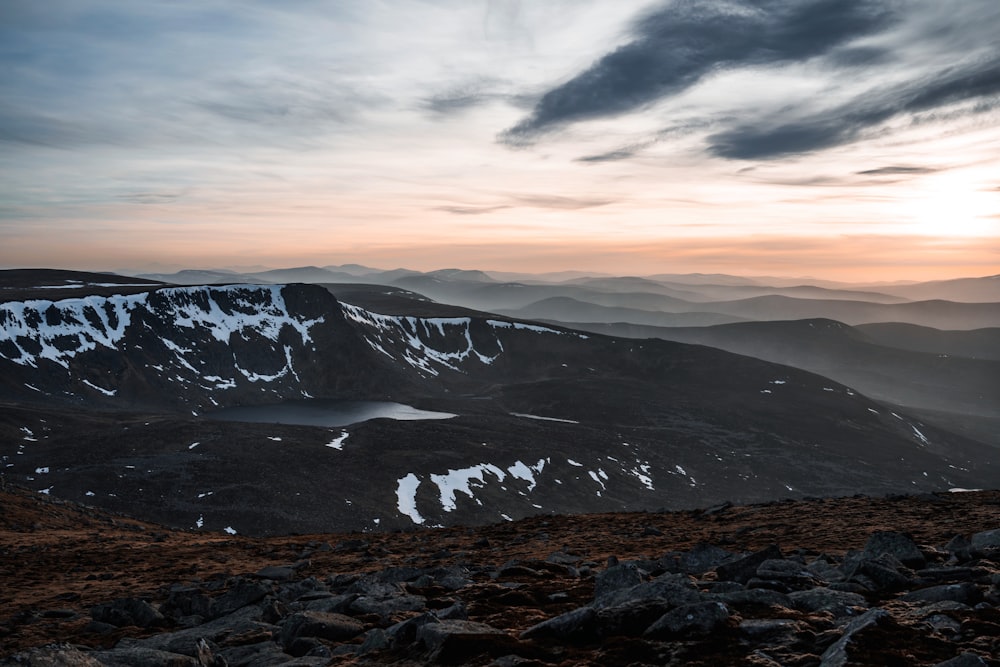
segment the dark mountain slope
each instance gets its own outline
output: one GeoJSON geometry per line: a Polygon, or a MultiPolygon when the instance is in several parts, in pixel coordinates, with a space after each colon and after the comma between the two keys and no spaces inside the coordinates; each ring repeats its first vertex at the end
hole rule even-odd
{"type": "MultiPolygon", "coordinates": [[[[571,324],[582,329],[638,338],[654,336],[663,339],[705,345],[778,363],[783,363],[824,375],[877,399],[904,406],[996,418],[1000,416],[1000,361],[979,359],[900,349],[872,341],[866,332],[831,320],[799,320],[787,322],[750,322],[698,328],[667,328],[643,327],[626,324],[571,324]]],[[[956,334],[955,341],[977,332],[938,332],[956,334]]],[[[906,325],[892,325],[892,330],[906,325]]]]}
{"type": "Polygon", "coordinates": [[[697,506],[727,500],[995,486],[999,480],[990,449],[887,408],[839,384],[811,373],[713,349],[665,341],[631,341],[471,313],[442,315],[439,305],[415,300],[407,313],[402,292],[380,296],[393,301],[393,312],[382,313],[338,300],[317,285],[166,288],[139,295],[40,304],[4,303],[0,459],[5,474],[40,490],[184,527],[231,528],[243,534],[342,529],[374,530],[419,525],[481,523],[536,514],[697,506]],[[424,421],[373,420],[336,427],[210,421],[199,416],[213,406],[266,404],[309,396],[357,400],[392,400],[457,415],[451,419],[424,421]]]}
{"type": "Polygon", "coordinates": [[[901,349],[940,355],[958,356],[975,359],[1000,360],[1000,327],[987,328],[964,331],[951,331],[898,323],[876,323],[855,326],[857,330],[863,333],[866,338],[873,343],[901,349]]]}

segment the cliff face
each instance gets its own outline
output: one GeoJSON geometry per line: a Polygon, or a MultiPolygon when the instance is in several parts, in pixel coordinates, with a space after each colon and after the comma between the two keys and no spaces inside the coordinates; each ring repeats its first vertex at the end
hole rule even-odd
{"type": "Polygon", "coordinates": [[[378,388],[379,375],[372,363],[372,352],[344,319],[338,302],[327,290],[310,285],[236,286],[163,288],[138,294],[8,302],[0,305],[0,362],[4,367],[3,390],[7,398],[53,400],[102,407],[185,408],[198,412],[220,406],[269,402],[313,396],[335,397],[378,388]]]}

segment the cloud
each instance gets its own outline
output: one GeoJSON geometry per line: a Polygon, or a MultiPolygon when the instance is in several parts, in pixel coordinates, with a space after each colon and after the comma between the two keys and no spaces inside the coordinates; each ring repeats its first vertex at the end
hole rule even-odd
{"type": "Polygon", "coordinates": [[[540,208],[568,210],[576,210],[604,206],[614,203],[614,200],[580,198],[559,196],[539,195],[525,195],[514,198],[519,202],[528,206],[540,208]]]}
{"type": "Polygon", "coordinates": [[[904,166],[888,166],[884,167],[854,172],[858,175],[918,175],[934,173],[940,170],[926,167],[904,166]]]}
{"type": "Polygon", "coordinates": [[[436,207],[432,210],[442,211],[458,215],[479,215],[491,213],[495,211],[510,208],[508,205],[482,206],[458,206],[450,205],[436,207]]]}
{"type": "Polygon", "coordinates": [[[970,65],[949,68],[927,77],[865,94],[842,104],[822,110],[810,116],[769,126],[763,119],[737,126],[709,136],[709,151],[716,156],[731,159],[772,159],[793,154],[803,154],[856,141],[866,132],[899,115],[919,113],[950,104],[980,100],[968,113],[980,113],[1000,106],[1000,99],[988,99],[1000,95],[1000,57],[978,60],[970,65]]]}
{"type": "Polygon", "coordinates": [[[634,40],[607,54],[574,78],[546,92],[528,116],[501,134],[499,140],[510,145],[526,145],[544,133],[575,122],[611,116],[637,110],[666,97],[681,93],[718,71],[726,69],[804,61],[834,49],[858,37],[882,30],[895,19],[886,3],[873,0],[748,0],[742,3],[724,3],[713,0],[690,0],[670,4],[642,16],[633,25],[634,40]]]}

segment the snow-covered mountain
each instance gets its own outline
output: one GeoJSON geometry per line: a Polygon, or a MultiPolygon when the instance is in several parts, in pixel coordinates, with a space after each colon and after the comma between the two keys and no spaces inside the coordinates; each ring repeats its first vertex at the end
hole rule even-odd
{"type": "Polygon", "coordinates": [[[499,521],[534,514],[703,506],[726,500],[757,501],[792,496],[924,490],[997,485],[995,457],[976,443],[924,423],[822,376],[718,350],[659,340],[628,340],[453,309],[402,295],[352,292],[346,304],[323,287],[308,285],[146,287],[138,293],[0,302],[0,464],[5,476],[40,490],[180,526],[268,533],[341,529],[372,530],[499,521]],[[360,419],[337,425],[278,424],[265,405],[310,399],[396,402],[435,412],[436,419],[360,419]],[[212,410],[235,406],[262,406],[256,423],[209,420],[212,410]]]}

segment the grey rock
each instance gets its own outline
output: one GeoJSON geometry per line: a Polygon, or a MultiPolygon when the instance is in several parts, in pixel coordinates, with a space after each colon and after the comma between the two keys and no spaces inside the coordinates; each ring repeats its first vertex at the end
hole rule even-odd
{"type": "Polygon", "coordinates": [[[442,622],[436,616],[431,613],[424,613],[419,615],[398,623],[386,629],[386,633],[392,645],[397,646],[409,644],[415,641],[419,628],[426,624],[437,623],[442,622]]]}
{"type": "Polygon", "coordinates": [[[362,595],[356,598],[349,606],[349,612],[353,614],[375,614],[385,619],[398,612],[407,611],[422,611],[426,609],[426,597],[406,594],[398,594],[394,596],[378,597],[362,595]]]}
{"type": "Polygon", "coordinates": [[[975,553],[983,553],[989,550],[996,549],[1000,549],[1000,529],[985,531],[974,534],[971,538],[970,543],[971,550],[975,553]]]}
{"type": "Polygon", "coordinates": [[[901,600],[909,602],[922,602],[933,603],[945,601],[950,601],[973,605],[981,599],[982,595],[977,586],[969,581],[963,583],[934,586],[909,592],[901,596],[901,600]]]}
{"type": "Polygon", "coordinates": [[[468,612],[465,604],[460,599],[450,606],[433,612],[440,620],[468,620],[468,612]]]}
{"type": "Polygon", "coordinates": [[[541,622],[525,630],[521,635],[522,639],[541,638],[545,637],[571,641],[583,641],[595,639],[598,626],[598,613],[588,605],[541,622]]]}
{"type": "Polygon", "coordinates": [[[780,582],[788,590],[802,590],[814,587],[821,582],[803,564],[797,561],[786,559],[769,559],[760,564],[756,573],[756,578],[767,581],[780,582]]]}
{"type": "Polygon", "coordinates": [[[68,644],[54,644],[31,649],[12,655],[0,663],[28,667],[103,667],[101,663],[90,654],[84,652],[68,644]]]}
{"type": "Polygon", "coordinates": [[[209,618],[216,618],[228,615],[242,608],[260,601],[271,592],[271,588],[263,583],[242,578],[236,580],[224,594],[213,599],[211,603],[209,618]]]}
{"type": "Polygon", "coordinates": [[[118,646],[126,645],[186,655],[197,658],[199,641],[204,639],[213,643],[224,637],[245,634],[271,635],[279,629],[275,626],[261,622],[262,612],[257,606],[245,607],[230,615],[216,619],[198,626],[173,632],[157,634],[143,639],[123,639],[118,646]]]}
{"type": "Polygon", "coordinates": [[[916,569],[923,568],[926,564],[926,560],[918,545],[909,537],[901,533],[890,531],[877,531],[870,536],[864,548],[864,555],[871,559],[875,559],[884,554],[888,554],[899,560],[905,566],[916,569]]]}
{"type": "Polygon", "coordinates": [[[645,582],[629,588],[611,591],[595,599],[594,605],[596,608],[611,607],[637,601],[654,599],[663,601],[671,606],[677,606],[701,601],[701,594],[687,579],[682,583],[672,579],[659,579],[651,582],[645,582]]]}
{"type": "Polygon", "coordinates": [[[731,553],[718,547],[704,543],[699,543],[688,551],[681,554],[678,559],[678,567],[685,573],[700,575],[715,568],[726,560],[732,557],[731,553]]]}
{"type": "Polygon", "coordinates": [[[439,623],[426,624],[418,628],[416,640],[432,651],[441,651],[447,644],[459,641],[464,642],[471,642],[496,639],[509,636],[503,631],[483,623],[458,620],[446,620],[439,623]]]}
{"type": "Polygon", "coordinates": [[[696,604],[684,605],[668,612],[655,622],[645,631],[644,636],[649,638],[662,639],[705,636],[724,625],[731,615],[729,608],[721,602],[701,602],[696,604]]]}
{"type": "Polygon", "coordinates": [[[762,589],[752,589],[723,593],[711,594],[711,598],[725,603],[740,610],[756,607],[779,607],[792,608],[792,603],[789,596],[774,590],[762,589]]]}
{"type": "Polygon", "coordinates": [[[358,656],[386,649],[391,645],[391,641],[390,637],[386,631],[380,628],[375,628],[365,633],[364,639],[357,651],[358,656]]]}
{"type": "Polygon", "coordinates": [[[777,641],[785,642],[799,629],[799,625],[796,621],[789,619],[748,619],[740,622],[738,628],[740,632],[750,639],[756,641],[772,642],[777,641]]]}
{"type": "Polygon", "coordinates": [[[267,579],[275,581],[286,581],[294,577],[296,570],[290,566],[267,566],[256,572],[254,576],[263,579],[267,579]]]}
{"type": "Polygon", "coordinates": [[[287,618],[282,626],[281,635],[281,642],[286,648],[291,646],[295,640],[306,637],[326,639],[332,641],[342,641],[351,639],[359,635],[365,630],[364,626],[353,618],[340,614],[307,611],[293,614],[287,618]]]}
{"type": "Polygon", "coordinates": [[[959,563],[966,562],[972,559],[971,550],[971,544],[969,539],[962,535],[955,535],[944,548],[951,554],[952,558],[959,563]]]}
{"type": "Polygon", "coordinates": [[[598,619],[598,634],[603,637],[612,636],[641,636],[647,628],[669,611],[679,606],[663,598],[631,599],[614,606],[597,609],[598,619]]]}
{"type": "Polygon", "coordinates": [[[133,626],[148,628],[165,625],[165,617],[156,609],[144,600],[136,598],[123,598],[107,603],[94,606],[90,611],[92,618],[96,621],[113,625],[118,627],[133,626]]]}
{"type": "Polygon", "coordinates": [[[349,610],[352,603],[360,596],[357,594],[341,594],[330,597],[304,601],[298,606],[304,610],[313,611],[319,611],[333,613],[345,613],[349,610]]]}
{"type": "Polygon", "coordinates": [[[595,600],[599,601],[613,593],[620,590],[633,588],[644,581],[644,575],[635,564],[631,563],[612,565],[598,574],[595,578],[595,600]]]}
{"type": "Polygon", "coordinates": [[[850,647],[854,637],[868,628],[873,627],[885,622],[891,618],[888,612],[880,608],[875,608],[866,612],[861,616],[851,621],[846,627],[841,637],[822,654],[820,667],[844,667],[850,663],[850,647]]]}
{"type": "Polygon", "coordinates": [[[863,596],[854,593],[832,590],[826,588],[818,587],[810,590],[793,592],[788,595],[795,609],[807,612],[814,612],[827,611],[838,617],[850,615],[858,608],[867,609],[869,605],[863,596]]]}
{"type": "Polygon", "coordinates": [[[131,648],[119,648],[109,651],[99,651],[92,654],[104,667],[201,667],[197,659],[189,656],[146,648],[135,647],[131,648]]]}
{"type": "Polygon", "coordinates": [[[726,581],[734,581],[745,584],[756,575],[757,569],[762,563],[770,559],[781,559],[782,555],[779,548],[774,544],[762,550],[746,555],[734,558],[717,566],[716,571],[718,579],[726,581]]]}
{"type": "Polygon", "coordinates": [[[987,667],[988,663],[980,656],[972,653],[966,652],[948,660],[936,664],[934,667],[987,667]]]}

